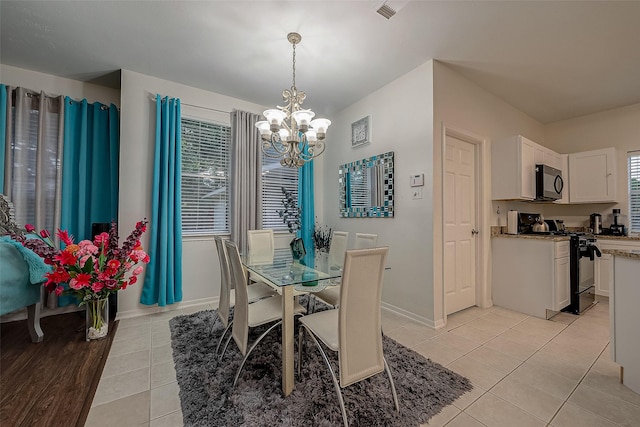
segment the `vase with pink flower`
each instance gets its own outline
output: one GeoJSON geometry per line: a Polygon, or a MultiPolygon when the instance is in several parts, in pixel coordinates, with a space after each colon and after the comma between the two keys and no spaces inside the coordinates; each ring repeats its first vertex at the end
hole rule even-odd
{"type": "Polygon", "coordinates": [[[119,245],[117,227],[112,221],[109,233],[104,232],[99,234],[92,240],[82,240],[76,244],[68,232],[59,229],[57,235],[65,248],[56,248],[47,229],[36,233],[35,227],[28,225],[24,227],[31,236],[13,235],[13,238],[42,257],[47,265],[51,265],[51,271],[46,276],[45,288],[56,295],[71,294],[79,301],[79,306],[86,306],[86,341],[102,338],[108,335],[108,299],[109,295],[136,283],[138,277],[143,271],[143,266],[137,264],[147,264],[150,259],[142,247],[139,239],[146,230],[146,219],[137,223],[135,228],[120,247],[119,245]]]}

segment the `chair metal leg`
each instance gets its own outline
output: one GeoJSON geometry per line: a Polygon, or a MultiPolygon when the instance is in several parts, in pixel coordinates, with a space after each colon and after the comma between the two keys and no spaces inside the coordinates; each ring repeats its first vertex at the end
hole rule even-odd
{"type": "Polygon", "coordinates": [[[220,362],[222,360],[225,354],[230,341],[232,337],[232,334],[229,334],[226,341],[221,354],[219,358],[220,362]]]}
{"type": "Polygon", "coordinates": [[[334,386],[336,390],[341,408],[342,415],[344,424],[345,427],[348,427],[348,423],[346,411],[343,398],[338,380],[325,352],[316,338],[312,332],[305,327],[305,328],[316,345],[322,356],[331,374],[334,386]]]}
{"type": "Polygon", "coordinates": [[[233,323],[233,321],[230,321],[220,337],[219,341],[216,347],[215,352],[214,354],[217,355],[220,348],[222,342],[224,338],[227,333],[231,328],[233,323]]]}
{"type": "Polygon", "coordinates": [[[252,345],[247,352],[242,361],[238,369],[233,383],[233,387],[235,387],[245,363],[249,356],[260,341],[272,330],[276,327],[282,324],[282,321],[280,320],[267,329],[264,333],[262,333],[252,345]]]}
{"type": "Polygon", "coordinates": [[[387,359],[383,357],[384,364],[385,370],[388,376],[390,383],[394,402],[396,409],[397,412],[400,412],[398,399],[396,390],[395,386],[390,369],[386,360],[387,359]]]}
{"type": "Polygon", "coordinates": [[[211,327],[210,334],[212,334],[214,330],[214,328],[216,324],[219,319],[219,317],[217,314],[214,319],[214,321],[211,327]]]}

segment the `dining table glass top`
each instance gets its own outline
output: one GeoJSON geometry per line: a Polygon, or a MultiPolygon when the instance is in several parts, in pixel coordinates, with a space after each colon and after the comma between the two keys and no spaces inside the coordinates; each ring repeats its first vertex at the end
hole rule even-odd
{"type": "Polygon", "coordinates": [[[269,257],[256,258],[247,253],[241,256],[242,262],[249,272],[259,275],[274,285],[279,287],[295,285],[313,287],[315,287],[322,283],[329,282],[342,276],[342,265],[331,265],[329,258],[326,253],[316,255],[308,254],[303,258],[299,260],[294,260],[290,249],[276,249],[273,258],[269,257]]]}

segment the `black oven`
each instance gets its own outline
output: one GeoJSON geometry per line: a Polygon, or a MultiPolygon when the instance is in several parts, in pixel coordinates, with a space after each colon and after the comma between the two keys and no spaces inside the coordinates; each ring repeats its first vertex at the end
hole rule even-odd
{"type": "Polygon", "coordinates": [[[595,303],[595,281],[594,266],[595,258],[601,256],[601,252],[596,245],[597,240],[593,235],[587,234],[576,233],[570,235],[570,305],[563,310],[575,314],[579,314],[595,303]]]}

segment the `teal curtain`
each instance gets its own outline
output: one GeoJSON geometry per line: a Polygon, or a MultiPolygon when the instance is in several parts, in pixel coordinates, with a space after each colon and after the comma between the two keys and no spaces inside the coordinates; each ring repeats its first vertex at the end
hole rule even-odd
{"type": "MultiPolygon", "coordinates": [[[[91,223],[109,223],[118,218],[119,152],[119,112],[115,105],[106,106],[100,103],[89,104],[86,99],[77,101],[65,96],[62,165],[61,212],[60,228],[67,231],[74,236],[76,242],[86,239],[91,239],[91,223]]],[[[78,303],[73,296],[58,296],[58,306],[64,306],[78,303]]]]}
{"type": "Polygon", "coordinates": [[[76,241],[91,239],[91,223],[109,223],[118,218],[119,148],[119,115],[116,105],[107,106],[100,103],[89,104],[86,99],[77,101],[65,96],[64,123],[64,140],[62,162],[61,219],[60,228],[74,235],[76,241]]]}
{"type": "Polygon", "coordinates": [[[298,183],[298,204],[302,209],[301,227],[297,234],[297,236],[302,238],[305,246],[306,254],[304,261],[308,266],[314,259],[314,245],[312,237],[315,219],[314,202],[314,172],[313,161],[309,161],[302,166],[299,170],[298,183]]]}
{"type": "Polygon", "coordinates": [[[4,194],[4,182],[5,160],[6,134],[6,130],[7,104],[8,101],[7,96],[7,88],[4,84],[0,84],[0,164],[2,167],[2,173],[0,173],[0,194],[4,194]]]}
{"type": "Polygon", "coordinates": [[[182,245],[181,206],[181,115],[180,100],[166,97],[163,99],[157,94],[156,99],[156,125],[152,201],[152,217],[149,225],[150,237],[150,246],[149,255],[151,260],[147,267],[140,302],[146,305],[166,306],[182,300],[182,245]]]}

